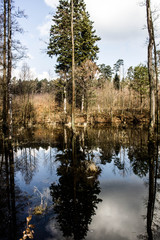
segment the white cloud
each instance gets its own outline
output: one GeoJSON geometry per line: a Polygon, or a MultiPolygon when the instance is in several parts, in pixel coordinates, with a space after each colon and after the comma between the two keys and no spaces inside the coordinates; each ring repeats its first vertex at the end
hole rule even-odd
{"type": "Polygon", "coordinates": [[[58,5],[59,1],[60,0],[44,0],[44,1],[46,4],[47,5],[53,8],[54,8],[58,5]]]}
{"type": "MultiPolygon", "coordinates": [[[[145,7],[140,7],[138,3],[144,0],[114,0],[110,1],[104,0],[84,0],[86,4],[86,8],[90,15],[90,19],[94,22],[93,26],[96,31],[97,35],[101,37],[102,40],[98,42],[98,44],[100,51],[98,55],[99,59],[99,63],[103,63],[113,65],[118,59],[122,58],[127,66],[136,65],[140,62],[146,61],[146,57],[147,47],[145,44],[147,35],[147,31],[141,30],[146,23],[145,14],[146,16],[146,11],[145,7]]],[[[51,59],[46,55],[45,57],[41,55],[42,53],[41,49],[46,49],[46,45],[44,45],[44,42],[48,42],[50,29],[52,23],[51,18],[53,16],[49,15],[39,21],[36,15],[32,16],[36,19],[30,23],[34,24],[34,26],[28,23],[27,27],[31,29],[22,39],[24,43],[28,48],[29,53],[28,54],[29,58],[27,60],[30,66],[34,66],[36,68],[35,75],[42,78],[47,76],[48,69],[54,69],[56,62],[56,57],[51,59]],[[36,23],[38,25],[37,29],[34,29],[36,23]],[[40,38],[44,41],[39,41],[40,38]]],[[[50,11],[48,6],[52,7],[51,11],[55,13],[55,8],[59,2],[58,0],[44,0],[45,4],[41,10],[45,14],[50,11]]],[[[160,4],[160,0],[152,0],[153,7],[156,3],[160,4]]],[[[156,25],[159,30],[160,23],[156,25]]]]}
{"type": "Polygon", "coordinates": [[[111,39],[116,39],[118,40],[122,38],[129,38],[136,37],[135,35],[143,34],[143,31],[141,32],[145,22],[145,8],[139,6],[138,1],[132,0],[124,0],[118,1],[120,0],[109,1],[103,0],[99,0],[97,9],[97,1],[86,0],[87,9],[91,17],[91,20],[95,21],[94,22],[94,26],[98,33],[101,34],[101,37],[111,39]]]}
{"type": "MultiPolygon", "coordinates": [[[[21,68],[23,64],[22,62],[19,66],[19,68],[18,66],[15,70],[14,68],[12,72],[12,77],[16,77],[18,80],[20,78],[21,72],[21,68]]],[[[34,68],[30,68],[30,75],[31,79],[35,79],[37,75],[36,69],[34,68]]]]}
{"type": "Polygon", "coordinates": [[[103,196],[103,201],[98,205],[98,209],[96,210],[96,214],[93,218],[90,228],[93,229],[94,233],[90,232],[88,234],[88,239],[93,239],[91,240],[100,239],[137,239],[136,235],[142,233],[145,229],[145,225],[142,216],[146,210],[143,204],[143,199],[147,193],[144,185],[136,180],[133,176],[132,183],[127,183],[123,180],[118,179],[116,183],[116,178],[110,180],[109,183],[104,179],[105,184],[101,182],[102,191],[100,197],[103,196]]]}
{"type": "MultiPolygon", "coordinates": [[[[103,0],[99,0],[97,5],[97,0],[85,0],[86,6],[91,18],[94,22],[94,29],[96,29],[98,35],[99,35],[104,39],[110,40],[108,39],[115,40],[126,39],[139,38],[145,35],[145,33],[143,30],[144,26],[146,23],[146,11],[145,7],[140,7],[140,3],[142,3],[142,0],[115,0],[109,1],[103,0]]],[[[38,28],[40,29],[41,35],[46,34],[50,26],[48,21],[38,28]]],[[[47,5],[54,8],[59,4],[59,0],[44,0],[47,5]]],[[[159,0],[152,0],[153,7],[159,5],[159,0]]]]}
{"type": "Polygon", "coordinates": [[[31,67],[30,70],[30,77],[31,75],[32,79],[35,79],[37,76],[37,72],[35,68],[33,67],[31,67]]]}
{"type": "Polygon", "coordinates": [[[45,78],[49,80],[50,78],[49,73],[45,71],[43,72],[42,73],[37,75],[38,79],[41,80],[45,78]]]}
{"type": "MultiPolygon", "coordinates": [[[[43,71],[42,73],[38,73],[36,69],[37,68],[32,67],[34,68],[30,68],[30,75],[32,79],[38,78],[38,80],[41,80],[45,78],[49,80],[51,77],[49,72],[43,71]]],[[[15,78],[19,79],[21,70],[20,65],[19,68],[13,69],[12,76],[13,77],[17,77],[15,78]]]]}
{"type": "Polygon", "coordinates": [[[14,77],[19,78],[20,70],[16,68],[17,69],[13,69],[12,72],[12,77],[14,77]]]}
{"type": "Polygon", "coordinates": [[[50,35],[49,34],[50,29],[52,20],[52,16],[51,15],[47,15],[43,24],[37,27],[38,31],[39,29],[40,35],[41,37],[46,36],[50,35]]]}

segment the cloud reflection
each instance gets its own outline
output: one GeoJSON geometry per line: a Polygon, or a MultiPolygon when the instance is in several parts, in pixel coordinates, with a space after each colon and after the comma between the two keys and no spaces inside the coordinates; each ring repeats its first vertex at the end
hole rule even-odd
{"type": "Polygon", "coordinates": [[[87,239],[93,240],[96,239],[102,239],[117,240],[124,239],[122,240],[128,239],[132,240],[137,239],[138,232],[139,233],[145,232],[145,224],[144,220],[142,216],[146,214],[146,210],[144,204],[144,195],[147,195],[147,190],[143,184],[138,182],[134,183],[134,182],[129,184],[123,181],[112,181],[114,182],[104,183],[102,187],[102,195],[99,196],[103,199],[103,203],[99,204],[96,214],[96,217],[94,217],[87,239]]]}

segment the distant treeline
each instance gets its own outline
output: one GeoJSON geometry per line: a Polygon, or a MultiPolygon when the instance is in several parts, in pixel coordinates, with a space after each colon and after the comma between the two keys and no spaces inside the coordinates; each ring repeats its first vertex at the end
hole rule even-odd
{"type": "MultiPolygon", "coordinates": [[[[115,64],[113,69],[108,65],[102,64],[98,66],[90,61],[85,62],[85,64],[77,68],[75,77],[76,83],[76,112],[83,114],[83,118],[78,120],[84,122],[84,121],[97,122],[111,122],[118,121],[116,122],[139,121],[144,120],[144,118],[148,118],[149,108],[149,86],[148,69],[145,65],[141,64],[135,67],[131,67],[127,70],[127,74],[123,77],[123,60],[118,60],[117,63],[121,63],[121,68],[115,64]]],[[[69,122],[70,120],[66,120],[61,118],[60,114],[66,114],[70,117],[72,94],[71,75],[61,72],[57,78],[53,80],[41,79],[43,80],[33,79],[29,79],[32,77],[23,77],[27,74],[23,74],[22,78],[17,79],[13,77],[11,87],[12,99],[13,121],[25,125],[31,122],[39,123],[44,122],[69,122]]],[[[0,119],[2,116],[2,107],[0,110],[0,119]]],[[[1,93],[3,93],[3,89],[1,86],[1,93]]]]}
{"type": "Polygon", "coordinates": [[[53,80],[49,81],[45,78],[46,79],[38,80],[37,78],[33,80],[24,80],[26,81],[19,79],[13,78],[12,83],[12,94],[19,95],[26,94],[26,93],[30,94],[43,93],[53,93],[54,91],[55,85],[55,81],[53,80]]]}
{"type": "MultiPolygon", "coordinates": [[[[93,97],[95,101],[96,93],[100,90],[106,89],[106,87],[110,88],[111,84],[115,90],[119,91],[127,87],[130,91],[133,90],[133,94],[138,95],[142,104],[144,97],[148,96],[149,90],[148,70],[146,66],[140,63],[138,66],[128,68],[127,73],[125,76],[121,73],[123,68],[123,60],[118,60],[113,69],[108,65],[102,64],[98,66],[95,64],[93,65],[90,61],[86,62],[86,65],[81,68],[77,68],[76,75],[76,105],[80,107],[83,104],[88,104],[93,97]],[[121,67],[121,72],[120,71],[120,65],[121,67]],[[118,63],[121,62],[121,65],[118,63]],[[88,101],[88,103],[85,102],[88,101]]],[[[65,75],[62,71],[58,78],[53,80],[48,80],[45,78],[41,80],[35,79],[33,80],[28,78],[26,79],[22,78],[16,79],[16,76],[12,80],[11,91],[13,95],[20,95],[27,94],[29,95],[34,94],[47,93],[51,94],[55,96],[55,100],[59,105],[63,104],[65,98],[68,103],[70,103],[72,94],[71,90],[71,78],[70,74],[65,75]]],[[[1,93],[3,90],[1,87],[1,93]]],[[[0,82],[2,82],[1,78],[0,82]]]]}

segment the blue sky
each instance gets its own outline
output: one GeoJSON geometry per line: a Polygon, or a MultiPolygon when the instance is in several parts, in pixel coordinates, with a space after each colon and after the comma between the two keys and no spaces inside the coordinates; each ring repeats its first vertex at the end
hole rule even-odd
{"type": "MultiPolygon", "coordinates": [[[[147,37],[147,30],[143,29],[146,24],[146,12],[145,7],[140,7],[141,0],[88,0],[84,0],[87,6],[87,10],[90,15],[90,19],[95,23],[93,25],[97,35],[101,37],[101,41],[98,44],[100,50],[97,63],[102,64],[103,63],[112,67],[118,59],[124,59],[125,72],[129,66],[135,66],[141,63],[146,63],[147,55],[147,47],[146,43],[147,37]]],[[[49,58],[45,51],[49,37],[49,31],[51,24],[51,19],[56,10],[56,7],[59,1],[57,0],[15,0],[17,6],[24,10],[28,17],[27,19],[21,19],[19,22],[20,26],[24,29],[24,34],[16,35],[27,48],[27,54],[28,58],[23,60],[17,64],[17,67],[13,73],[18,77],[20,69],[24,61],[27,62],[30,67],[34,78],[37,77],[41,79],[45,77],[49,79],[55,78],[56,76],[54,69],[56,62],[56,57],[49,58]]],[[[159,0],[151,0],[152,4],[152,10],[156,7],[160,8],[159,0]]],[[[156,21],[157,28],[160,27],[160,23],[156,21]]]]}

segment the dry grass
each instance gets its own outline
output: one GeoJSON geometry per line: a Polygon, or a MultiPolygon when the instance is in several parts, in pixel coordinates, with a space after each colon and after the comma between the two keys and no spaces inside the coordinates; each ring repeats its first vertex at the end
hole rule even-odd
{"type": "Polygon", "coordinates": [[[122,112],[126,110],[131,111],[137,110],[139,111],[143,109],[144,110],[149,110],[149,97],[147,96],[146,95],[143,99],[143,101],[141,105],[139,94],[138,96],[138,93],[132,90],[129,90],[128,87],[124,87],[123,89],[119,90],[115,90],[112,83],[107,83],[104,88],[102,91],[102,89],[98,89],[96,92],[96,102],[90,109],[91,112],[95,111],[102,112],[106,112],[112,114],[114,114],[114,112],[119,112],[124,113],[122,112]]]}
{"type": "MultiPolygon", "coordinates": [[[[149,96],[144,96],[142,103],[140,102],[140,98],[137,92],[133,90],[128,89],[128,87],[123,87],[125,88],[116,91],[112,83],[106,83],[103,89],[95,89],[95,96],[89,104],[88,112],[88,116],[96,115],[100,117],[95,121],[100,122],[106,121],[107,117],[109,119],[107,121],[114,121],[114,117],[119,117],[122,115],[131,114],[132,116],[138,114],[143,114],[144,115],[149,112],[149,96]]],[[[31,122],[39,124],[55,123],[59,123],[66,122],[65,115],[63,113],[63,109],[58,107],[56,103],[53,95],[46,93],[44,94],[37,94],[29,96],[29,102],[31,103],[33,112],[31,122]]],[[[20,97],[16,96],[13,102],[14,115],[15,119],[19,119],[15,122],[22,122],[21,120],[24,113],[24,106],[28,99],[23,96],[20,97]]],[[[82,119],[82,123],[85,121],[84,114],[80,114],[80,109],[76,109],[76,113],[78,118],[77,123],[79,123],[82,119]]],[[[67,118],[67,122],[69,122],[69,119],[71,107],[67,102],[67,110],[68,114],[67,118]]],[[[92,120],[94,121],[94,116],[92,120]]],[[[93,121],[90,119],[91,123],[93,121]]]]}
{"type": "MultiPolygon", "coordinates": [[[[23,117],[24,113],[24,109],[26,105],[28,102],[30,103],[32,107],[33,117],[31,120],[37,123],[49,122],[54,119],[55,112],[57,111],[57,107],[55,103],[54,98],[53,96],[46,93],[44,94],[38,94],[29,96],[29,98],[25,98],[24,96],[16,96],[13,103],[14,114],[14,118],[17,119],[19,118],[19,122],[23,117]]],[[[18,122],[18,120],[15,121],[18,122]]]]}

